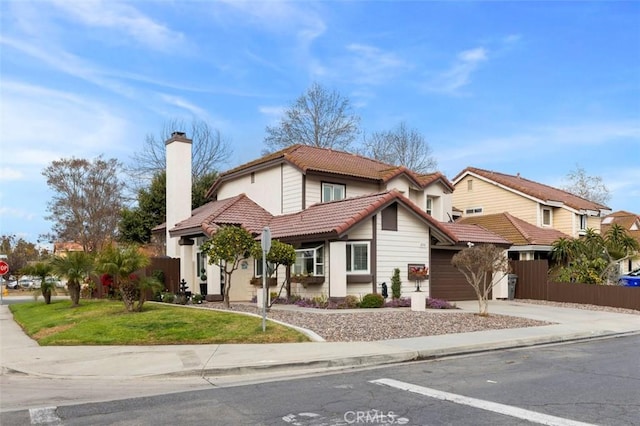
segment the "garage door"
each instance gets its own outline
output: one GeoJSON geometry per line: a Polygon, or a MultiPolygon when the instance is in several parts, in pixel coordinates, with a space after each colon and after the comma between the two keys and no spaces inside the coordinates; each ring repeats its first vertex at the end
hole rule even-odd
{"type": "Polygon", "coordinates": [[[451,258],[459,251],[453,250],[440,250],[434,249],[431,251],[430,282],[430,297],[433,298],[443,299],[448,301],[477,300],[477,297],[473,288],[466,280],[463,274],[458,271],[451,263],[451,258]]]}

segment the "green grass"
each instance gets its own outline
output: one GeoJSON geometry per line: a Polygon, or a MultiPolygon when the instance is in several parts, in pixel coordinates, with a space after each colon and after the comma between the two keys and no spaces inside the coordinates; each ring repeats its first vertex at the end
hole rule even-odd
{"type": "Polygon", "coordinates": [[[39,302],[22,303],[10,305],[14,318],[24,331],[42,346],[57,345],[159,345],[184,344],[264,343],[304,342],[310,340],[304,335],[297,331],[267,320],[266,331],[262,332],[262,319],[234,313],[214,311],[203,309],[192,309],[164,304],[145,304],[143,312],[127,313],[122,302],[99,300],[82,300],[80,306],[72,308],[70,300],[54,301],[49,305],[39,302]]]}

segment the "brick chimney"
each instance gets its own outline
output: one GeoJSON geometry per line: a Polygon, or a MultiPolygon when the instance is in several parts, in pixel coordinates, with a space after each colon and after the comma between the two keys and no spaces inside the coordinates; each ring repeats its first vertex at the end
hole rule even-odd
{"type": "Polygon", "coordinates": [[[166,244],[166,255],[172,257],[179,257],[180,253],[178,241],[180,239],[170,237],[169,232],[178,222],[188,219],[191,215],[192,161],[192,140],[187,138],[184,132],[175,131],[166,142],[166,244]]]}

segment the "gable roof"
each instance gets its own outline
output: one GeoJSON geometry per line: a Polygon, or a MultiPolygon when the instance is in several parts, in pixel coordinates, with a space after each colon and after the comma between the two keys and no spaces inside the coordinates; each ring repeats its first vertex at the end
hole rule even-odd
{"type": "Polygon", "coordinates": [[[617,224],[621,226],[635,239],[640,243],[640,215],[625,211],[616,211],[604,217],[601,223],[601,234],[605,234],[613,224],[617,224]]]}
{"type": "Polygon", "coordinates": [[[253,234],[257,234],[262,232],[262,228],[267,225],[272,217],[272,215],[249,198],[244,193],[240,195],[226,199],[208,203],[193,210],[191,217],[175,225],[170,231],[171,237],[181,236],[198,235],[204,233],[209,236],[215,233],[218,228],[223,225],[236,225],[241,226],[253,234]]]}
{"type": "Polygon", "coordinates": [[[553,242],[562,237],[567,238],[571,237],[555,229],[538,227],[514,216],[506,212],[504,213],[465,217],[457,221],[457,223],[478,225],[497,234],[510,241],[516,246],[531,245],[539,245],[550,246],[553,242]]]}
{"type": "Polygon", "coordinates": [[[470,243],[482,243],[499,245],[504,246],[512,246],[512,242],[495,233],[482,227],[471,224],[466,224],[454,222],[441,223],[447,229],[456,236],[455,244],[470,243]]]}
{"type": "Polygon", "coordinates": [[[454,186],[464,177],[469,174],[484,180],[492,181],[510,190],[521,193],[534,198],[546,204],[554,204],[561,203],[576,210],[589,210],[593,211],[610,210],[607,206],[587,200],[583,198],[565,191],[550,186],[526,179],[518,175],[515,176],[472,167],[467,167],[453,179],[454,186]]]}
{"type": "Polygon", "coordinates": [[[302,237],[308,238],[314,236],[318,238],[340,238],[355,226],[395,202],[401,205],[411,212],[422,221],[429,226],[434,237],[442,242],[452,244],[455,240],[455,235],[451,233],[437,221],[420,209],[412,202],[395,189],[385,192],[355,197],[327,203],[318,203],[301,212],[274,217],[269,224],[273,238],[291,239],[302,237]]]}
{"type": "Polygon", "coordinates": [[[224,172],[220,174],[207,193],[206,197],[211,197],[223,182],[239,176],[245,175],[254,171],[284,163],[289,164],[299,169],[305,174],[309,172],[316,172],[340,175],[347,177],[365,179],[385,183],[398,176],[405,176],[416,186],[423,188],[437,181],[451,191],[455,189],[446,177],[439,172],[427,174],[418,174],[403,166],[390,165],[383,162],[355,154],[336,150],[305,145],[296,144],[224,172]]]}

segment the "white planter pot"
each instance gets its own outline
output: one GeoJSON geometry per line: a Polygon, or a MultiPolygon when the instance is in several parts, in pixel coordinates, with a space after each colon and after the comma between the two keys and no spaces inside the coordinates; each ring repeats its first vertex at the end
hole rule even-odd
{"type": "Polygon", "coordinates": [[[425,311],[426,309],[426,292],[415,292],[411,293],[411,310],[414,311],[425,311]]]}

